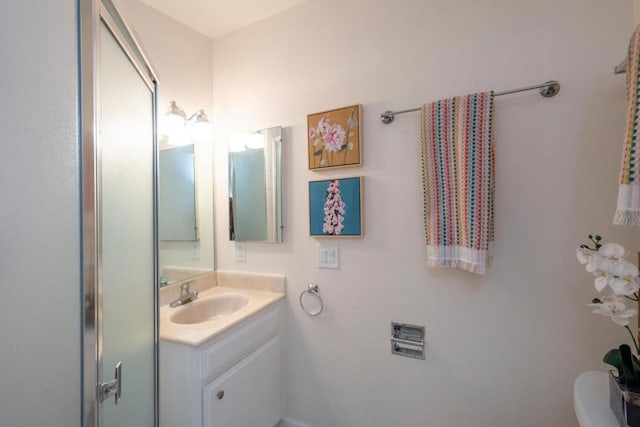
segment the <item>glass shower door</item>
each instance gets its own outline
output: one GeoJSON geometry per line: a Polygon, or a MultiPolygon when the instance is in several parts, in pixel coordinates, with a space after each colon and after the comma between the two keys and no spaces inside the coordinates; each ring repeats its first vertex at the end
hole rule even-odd
{"type": "Polygon", "coordinates": [[[116,403],[113,395],[100,402],[102,425],[109,427],[153,427],[155,422],[156,369],[155,364],[156,338],[156,325],[154,283],[155,279],[154,169],[155,155],[154,132],[154,91],[143,78],[109,28],[101,21],[99,30],[98,79],[99,100],[98,117],[99,129],[98,144],[99,276],[102,292],[101,296],[102,314],[101,318],[102,340],[98,344],[100,382],[105,383],[113,380],[115,367],[121,362],[121,397],[116,403]]]}

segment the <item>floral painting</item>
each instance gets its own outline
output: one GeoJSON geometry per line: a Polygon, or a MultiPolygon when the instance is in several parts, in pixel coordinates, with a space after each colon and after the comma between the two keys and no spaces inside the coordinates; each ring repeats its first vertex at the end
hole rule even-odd
{"type": "Polygon", "coordinates": [[[360,105],[351,106],[324,112],[308,115],[308,143],[309,169],[319,169],[344,166],[353,166],[361,164],[360,118],[360,105]]]}
{"type": "Polygon", "coordinates": [[[314,236],[362,236],[362,177],[353,177],[309,182],[310,234],[314,236]]]}

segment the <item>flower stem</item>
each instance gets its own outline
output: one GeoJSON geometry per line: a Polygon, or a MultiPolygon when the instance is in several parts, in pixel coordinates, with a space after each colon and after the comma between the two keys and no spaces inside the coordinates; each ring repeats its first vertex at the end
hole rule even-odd
{"type": "Polygon", "coordinates": [[[634,346],[636,350],[636,354],[640,354],[640,347],[639,349],[635,336],[627,324],[625,327],[631,336],[634,346]]]}

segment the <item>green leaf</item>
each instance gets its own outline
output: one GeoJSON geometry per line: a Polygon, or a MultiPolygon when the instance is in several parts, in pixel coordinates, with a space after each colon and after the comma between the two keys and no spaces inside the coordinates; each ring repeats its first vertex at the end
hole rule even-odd
{"type": "Polygon", "coordinates": [[[619,375],[622,375],[621,360],[620,352],[618,348],[612,349],[606,353],[603,359],[603,362],[613,367],[618,371],[619,375]]]}
{"type": "Polygon", "coordinates": [[[620,358],[621,358],[622,380],[627,386],[635,388],[640,388],[640,365],[637,359],[632,355],[630,347],[626,344],[624,344],[619,347],[620,358]]]}
{"type": "Polygon", "coordinates": [[[319,145],[322,141],[322,139],[320,138],[316,138],[313,143],[314,147],[315,146],[319,145]]]}
{"type": "Polygon", "coordinates": [[[593,298],[592,301],[593,304],[602,304],[602,301],[598,298],[593,298]]]}
{"type": "Polygon", "coordinates": [[[324,149],[320,149],[320,150],[314,152],[313,155],[314,156],[320,156],[322,154],[323,150],[324,149]]]}

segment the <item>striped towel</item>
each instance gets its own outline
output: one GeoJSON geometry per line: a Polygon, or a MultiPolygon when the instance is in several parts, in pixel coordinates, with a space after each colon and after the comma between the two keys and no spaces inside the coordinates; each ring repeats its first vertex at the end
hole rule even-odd
{"type": "Polygon", "coordinates": [[[635,30],[630,41],[627,60],[627,98],[628,108],[626,124],[626,135],[623,147],[617,207],[613,223],[619,225],[640,225],[640,185],[638,181],[640,173],[640,163],[637,157],[640,93],[640,25],[635,30]]]}
{"type": "Polygon", "coordinates": [[[478,274],[484,274],[492,256],[494,236],[494,221],[495,157],[493,124],[494,108],[494,92],[483,92],[439,101],[423,106],[421,143],[424,198],[424,214],[427,250],[427,265],[437,267],[460,268],[478,274]]]}

